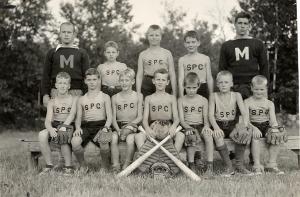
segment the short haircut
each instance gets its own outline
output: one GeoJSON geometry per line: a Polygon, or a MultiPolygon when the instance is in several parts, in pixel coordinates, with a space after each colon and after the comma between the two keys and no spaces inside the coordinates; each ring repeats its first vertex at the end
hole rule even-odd
{"type": "Polygon", "coordinates": [[[160,30],[162,34],[162,30],[160,26],[155,24],[151,25],[150,25],[146,33],[147,35],[149,31],[152,30],[160,30]]]}
{"type": "Polygon", "coordinates": [[[237,22],[239,18],[247,18],[250,23],[251,19],[251,15],[249,13],[245,12],[240,12],[236,15],[234,23],[235,22],[236,23],[237,22]]]}
{"type": "Polygon", "coordinates": [[[200,80],[198,76],[195,72],[190,72],[185,76],[184,81],[184,86],[188,85],[186,84],[197,83],[199,87],[200,85],[200,80]]]}
{"type": "Polygon", "coordinates": [[[86,70],[85,74],[85,78],[89,75],[96,75],[99,79],[100,77],[100,75],[96,68],[90,68],[86,70]]]}
{"type": "Polygon", "coordinates": [[[118,51],[119,51],[119,47],[117,43],[113,41],[109,41],[105,43],[104,46],[104,50],[105,52],[108,47],[112,47],[116,49],[118,51]]]}
{"type": "Polygon", "coordinates": [[[119,79],[124,76],[126,76],[133,80],[135,79],[135,71],[133,69],[129,68],[125,69],[125,70],[120,72],[119,77],[119,79]]]}
{"type": "Polygon", "coordinates": [[[58,79],[66,79],[70,82],[71,82],[71,78],[69,74],[66,72],[59,72],[56,76],[56,83],[58,79]]]}
{"type": "Polygon", "coordinates": [[[186,41],[186,38],[189,37],[194,38],[198,41],[200,41],[199,37],[196,31],[192,30],[187,32],[186,33],[184,36],[184,41],[186,41]]]}
{"type": "Polygon", "coordinates": [[[258,85],[263,85],[267,86],[268,85],[268,81],[266,77],[262,75],[257,75],[253,77],[251,81],[251,86],[258,85]]]}
{"type": "Polygon", "coordinates": [[[61,28],[63,25],[72,26],[73,28],[73,33],[75,33],[75,29],[76,29],[74,24],[70,22],[63,22],[62,24],[61,22],[60,29],[61,32],[61,28]]]}
{"type": "Polygon", "coordinates": [[[232,79],[230,80],[233,80],[233,77],[231,72],[224,70],[222,71],[220,71],[217,75],[216,80],[217,82],[220,78],[220,77],[224,76],[228,76],[232,79]]]}
{"type": "Polygon", "coordinates": [[[162,68],[157,70],[156,70],[153,75],[153,78],[155,78],[157,74],[166,74],[168,77],[169,80],[169,73],[166,69],[162,68]]]}

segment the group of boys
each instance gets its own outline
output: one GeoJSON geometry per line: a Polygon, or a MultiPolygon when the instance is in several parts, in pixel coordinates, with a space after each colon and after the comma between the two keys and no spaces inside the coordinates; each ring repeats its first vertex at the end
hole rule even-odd
{"type": "MultiPolygon", "coordinates": [[[[184,45],[189,53],[180,58],[178,64],[178,83],[179,97],[177,101],[177,85],[173,58],[171,52],[161,47],[162,29],[157,25],[151,25],[147,32],[148,48],[139,54],[136,80],[134,71],[116,60],[119,54],[118,45],[112,41],[107,42],[104,47],[104,54],[107,61],[96,68],[84,69],[84,82],[87,87],[87,93],[79,98],[77,93],[72,96],[68,92],[74,73],[56,72],[56,79],[54,85],[56,94],[49,101],[49,96],[44,98],[47,108],[47,112],[45,124],[46,129],[40,132],[39,137],[43,154],[46,162],[46,167],[42,172],[47,172],[53,170],[49,140],[57,139],[58,133],[64,130],[75,120],[75,129],[70,143],[61,144],[61,152],[65,160],[64,173],[72,173],[71,156],[71,147],[80,166],[84,168],[88,165],[84,161],[84,148],[90,141],[99,146],[102,160],[102,164],[105,168],[109,168],[111,156],[112,167],[113,171],[120,171],[119,152],[118,145],[119,141],[125,141],[127,145],[126,159],[122,167],[123,170],[133,161],[135,146],[142,153],[149,136],[160,141],[170,134],[174,142],[174,147],[177,152],[181,151],[183,144],[187,149],[187,160],[190,168],[196,172],[195,157],[199,156],[196,148],[203,139],[206,151],[206,168],[205,175],[211,176],[213,172],[213,160],[214,144],[225,164],[225,170],[221,175],[230,176],[236,172],[247,175],[262,174],[264,169],[260,162],[260,150],[259,139],[268,135],[277,137],[279,132],[283,140],[269,141],[269,161],[266,166],[266,170],[280,174],[284,173],[278,169],[276,161],[280,145],[284,140],[284,130],[279,129],[275,114],[274,105],[267,97],[267,86],[268,80],[265,76],[256,74],[265,74],[267,68],[258,68],[261,64],[252,50],[260,51],[256,45],[247,47],[242,51],[234,48],[237,62],[238,58],[255,60],[249,68],[257,68],[251,70],[251,87],[246,87],[254,93],[244,101],[240,93],[232,91],[236,72],[241,75],[245,72],[234,63],[223,64],[224,69],[232,71],[220,71],[216,78],[216,85],[219,91],[215,93],[209,57],[198,52],[200,41],[195,31],[188,31],[184,38],[184,45]],[[244,165],[244,155],[246,147],[251,142],[251,151],[253,158],[253,173],[247,170],[244,165]],[[234,170],[224,138],[232,137],[235,143],[235,168],[234,170]],[[138,132],[138,124],[142,124],[146,132],[138,132]],[[175,132],[179,124],[185,129],[181,132],[175,132]],[[132,88],[136,81],[136,92],[132,88]]],[[[241,34],[247,34],[250,19],[243,14],[236,18],[236,29],[240,29],[241,34]]],[[[64,68],[64,63],[72,64],[69,68],[74,71],[75,63],[83,60],[73,59],[79,55],[72,55],[68,59],[60,57],[60,68],[64,68]]],[[[230,53],[222,46],[221,56],[223,63],[230,53]]],[[[70,23],[65,23],[61,28],[61,35],[64,29],[75,29],[70,23]]],[[[73,50],[72,45],[56,49],[73,50]]],[[[247,43],[249,38],[239,38],[247,43]]],[[[66,43],[68,36],[60,40],[66,43]]],[[[50,58],[55,59],[55,55],[46,55],[50,58]]],[[[47,76],[53,78],[53,69],[52,74],[47,76]]]]}

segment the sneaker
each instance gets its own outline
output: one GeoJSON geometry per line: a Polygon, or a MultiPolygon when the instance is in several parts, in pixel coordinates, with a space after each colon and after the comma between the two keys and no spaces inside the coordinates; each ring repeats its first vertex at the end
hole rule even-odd
{"type": "Polygon", "coordinates": [[[207,169],[202,175],[203,178],[206,179],[212,178],[214,174],[212,170],[213,169],[207,169]]]}
{"type": "Polygon", "coordinates": [[[53,166],[51,165],[46,165],[46,167],[42,169],[42,171],[38,174],[40,175],[44,175],[48,174],[53,171],[53,166]]]}
{"type": "Polygon", "coordinates": [[[226,168],[225,171],[220,175],[223,177],[230,177],[234,175],[235,173],[235,171],[231,168],[226,168]]]}
{"type": "Polygon", "coordinates": [[[189,167],[195,174],[197,170],[196,168],[195,163],[189,163],[189,167]]]}
{"type": "Polygon", "coordinates": [[[266,173],[267,172],[274,173],[278,175],[286,174],[284,172],[279,169],[277,168],[279,167],[274,167],[272,168],[265,168],[266,173]]]}
{"type": "Polygon", "coordinates": [[[238,167],[237,169],[236,167],[236,172],[243,175],[252,176],[255,174],[253,173],[245,168],[246,167],[238,167]]]}
{"type": "Polygon", "coordinates": [[[74,174],[74,170],[72,166],[68,166],[70,167],[65,167],[62,169],[63,175],[70,176],[74,174]]]}
{"type": "Polygon", "coordinates": [[[254,166],[253,165],[252,170],[255,176],[256,175],[262,175],[264,173],[264,169],[263,166],[254,166]]]}
{"type": "Polygon", "coordinates": [[[119,173],[121,168],[120,169],[120,164],[116,165],[113,165],[112,168],[112,172],[115,173],[119,173]]]}

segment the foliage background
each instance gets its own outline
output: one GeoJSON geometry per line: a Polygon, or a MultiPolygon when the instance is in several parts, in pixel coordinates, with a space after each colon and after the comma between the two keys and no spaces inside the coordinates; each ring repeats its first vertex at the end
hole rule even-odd
{"type": "MultiPolygon", "coordinates": [[[[34,121],[38,116],[39,112],[38,99],[38,93],[43,64],[46,52],[55,44],[50,42],[50,37],[58,33],[55,27],[53,17],[50,13],[46,3],[50,0],[33,0],[31,1],[14,1],[17,7],[11,10],[0,9],[0,121],[1,125],[13,125],[19,127],[34,125],[34,121]]],[[[240,9],[251,12],[253,19],[253,27],[251,32],[254,36],[263,40],[268,48],[269,60],[272,72],[271,77],[276,72],[275,88],[270,96],[275,100],[278,110],[293,114],[298,113],[298,75],[297,42],[296,0],[263,0],[259,1],[253,0],[239,0],[240,9]]],[[[133,40],[133,35],[139,26],[133,23],[133,17],[131,13],[132,5],[126,0],[114,0],[112,4],[107,0],[81,0],[74,5],[67,3],[61,5],[61,16],[77,25],[79,46],[87,50],[91,60],[91,66],[95,67],[104,61],[102,45],[109,40],[113,40],[119,43],[121,51],[118,59],[136,70],[139,52],[148,47],[145,38],[141,38],[138,42],[133,40]]],[[[175,8],[166,2],[164,19],[162,47],[169,49],[173,53],[176,67],[178,58],[186,53],[182,42],[183,35],[187,29],[184,24],[186,13],[179,8],[175,8]]],[[[216,36],[218,27],[223,24],[215,24],[211,26],[205,21],[195,18],[193,22],[193,27],[199,34],[201,38],[201,44],[199,51],[211,57],[213,75],[218,71],[218,65],[219,49],[224,40],[216,36]]],[[[3,0],[2,5],[11,3],[7,0],[3,0]]],[[[236,14],[237,10],[232,10],[232,17],[236,14]]]]}

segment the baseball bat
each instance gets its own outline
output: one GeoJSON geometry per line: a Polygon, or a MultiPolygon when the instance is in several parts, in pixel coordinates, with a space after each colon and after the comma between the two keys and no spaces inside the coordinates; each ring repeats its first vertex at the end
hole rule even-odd
{"type": "MultiPolygon", "coordinates": [[[[195,181],[200,181],[201,179],[201,178],[186,166],[182,161],[175,157],[175,156],[162,146],[158,147],[176,164],[188,177],[195,181]]],[[[158,144],[158,143],[154,138],[150,137],[149,138],[153,143],[158,144]]],[[[140,125],[138,129],[143,132],[145,132],[144,128],[141,126],[140,125]]]]}
{"type": "MultiPolygon", "coordinates": [[[[164,138],[161,142],[158,143],[151,149],[143,155],[141,156],[137,159],[125,169],[119,173],[118,172],[117,177],[120,177],[127,176],[134,170],[139,166],[152,154],[160,147],[171,138],[169,134],[168,136],[164,138]]],[[[182,127],[180,126],[176,128],[176,133],[182,129],[182,127]]]]}

